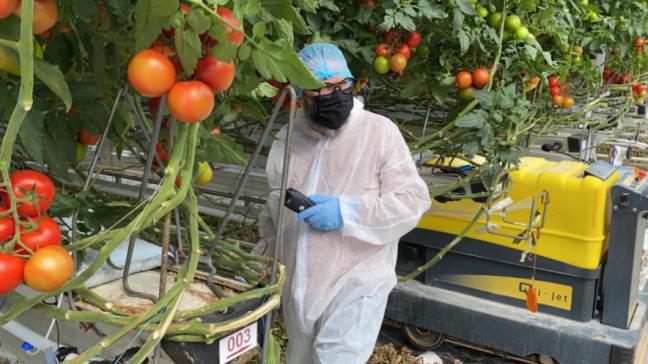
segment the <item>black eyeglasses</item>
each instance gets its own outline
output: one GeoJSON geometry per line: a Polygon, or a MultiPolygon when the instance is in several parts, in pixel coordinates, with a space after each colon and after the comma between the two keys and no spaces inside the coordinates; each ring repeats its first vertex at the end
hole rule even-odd
{"type": "Polygon", "coordinates": [[[331,94],[338,89],[344,93],[351,92],[354,84],[354,78],[346,78],[338,83],[325,83],[326,86],[318,90],[304,90],[304,94],[309,97],[322,96],[330,95],[331,94]]]}

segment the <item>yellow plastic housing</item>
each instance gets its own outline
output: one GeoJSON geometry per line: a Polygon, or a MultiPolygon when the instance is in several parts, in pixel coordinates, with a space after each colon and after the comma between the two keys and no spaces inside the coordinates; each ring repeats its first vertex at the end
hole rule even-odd
{"type": "MultiPolygon", "coordinates": [[[[597,269],[607,248],[607,237],[609,225],[609,211],[608,198],[611,187],[616,183],[619,177],[619,171],[615,172],[606,180],[584,175],[587,164],[573,161],[548,161],[544,159],[527,157],[522,159],[520,168],[509,175],[512,180],[509,196],[514,200],[510,210],[506,215],[507,220],[528,224],[530,215],[529,202],[532,197],[546,190],[549,194],[549,202],[544,227],[533,251],[538,255],[584,269],[597,269]]],[[[418,228],[452,234],[460,234],[483,204],[468,199],[443,203],[435,201],[429,213],[421,219],[418,228]]],[[[515,239],[485,232],[486,219],[484,215],[469,233],[467,237],[522,251],[528,248],[526,242],[515,243],[515,239]]],[[[523,232],[524,228],[506,222],[498,215],[493,214],[491,222],[497,226],[493,231],[515,236],[523,232]]]]}

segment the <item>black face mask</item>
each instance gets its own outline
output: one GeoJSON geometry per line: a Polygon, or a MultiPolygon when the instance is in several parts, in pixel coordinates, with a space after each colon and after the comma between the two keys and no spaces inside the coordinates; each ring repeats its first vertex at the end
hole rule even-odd
{"type": "Polygon", "coordinates": [[[329,129],[336,130],[340,128],[347,120],[354,105],[353,96],[351,89],[343,91],[337,87],[331,94],[312,97],[314,103],[311,117],[313,121],[329,129]]]}

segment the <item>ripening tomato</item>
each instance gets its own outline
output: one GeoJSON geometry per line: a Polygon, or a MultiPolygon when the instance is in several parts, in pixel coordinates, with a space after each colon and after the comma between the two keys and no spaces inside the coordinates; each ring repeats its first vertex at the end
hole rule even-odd
{"type": "Polygon", "coordinates": [[[461,89],[466,89],[471,87],[473,83],[472,76],[469,72],[465,71],[462,71],[458,72],[455,78],[455,82],[458,88],[461,89]]]}
{"type": "Polygon", "coordinates": [[[83,144],[77,143],[76,154],[76,158],[75,158],[77,165],[84,161],[87,156],[88,150],[88,146],[83,144]]]}
{"type": "Polygon", "coordinates": [[[196,78],[209,86],[214,93],[220,93],[226,91],[231,85],[234,79],[235,73],[235,66],[233,61],[227,62],[219,61],[210,54],[199,59],[196,65],[195,72],[194,74],[196,78]]]}
{"type": "Polygon", "coordinates": [[[386,74],[389,70],[389,60],[387,57],[383,56],[379,56],[377,57],[376,57],[373,63],[374,69],[377,73],[382,74],[386,74]]]}
{"type": "Polygon", "coordinates": [[[171,89],[168,94],[167,104],[170,112],[179,122],[193,123],[200,122],[207,118],[211,113],[214,107],[215,101],[212,89],[206,84],[200,81],[195,80],[191,81],[186,81],[177,82],[171,89]]]}
{"type": "Polygon", "coordinates": [[[404,55],[407,60],[409,60],[411,56],[411,51],[410,47],[406,44],[405,43],[401,45],[396,52],[397,53],[404,55]]]}
{"type": "Polygon", "coordinates": [[[560,85],[561,94],[567,94],[570,90],[570,85],[568,83],[564,83],[560,85]]]}
{"type": "Polygon", "coordinates": [[[380,56],[387,57],[389,54],[389,52],[386,44],[382,43],[378,45],[375,50],[375,54],[376,56],[380,56]]]}
{"type": "Polygon", "coordinates": [[[536,76],[530,79],[525,82],[525,91],[528,92],[529,92],[536,88],[540,81],[540,77],[536,76]]]}
{"type": "Polygon", "coordinates": [[[0,19],[6,18],[7,17],[13,13],[16,8],[18,4],[18,0],[0,0],[0,19]]]}
{"type": "Polygon", "coordinates": [[[128,80],[132,87],[143,96],[154,97],[159,97],[168,91],[174,84],[176,80],[176,70],[172,62],[166,57],[157,51],[150,49],[146,49],[137,53],[130,61],[128,67],[128,80]]]}
{"type": "Polygon", "coordinates": [[[80,144],[87,145],[94,145],[98,143],[102,135],[98,134],[94,134],[85,130],[82,130],[78,132],[77,136],[77,140],[80,144]]]}
{"type": "Polygon", "coordinates": [[[490,77],[489,71],[484,68],[479,68],[472,72],[472,84],[475,88],[480,89],[481,89],[487,85],[489,81],[490,77]]]}
{"type": "MultiPolygon", "coordinates": [[[[34,0],[33,5],[32,33],[36,34],[42,34],[49,30],[55,26],[58,14],[58,8],[56,0],[34,0]]],[[[21,7],[21,2],[19,1],[13,13],[20,17],[21,7]]]]}
{"type": "Polygon", "coordinates": [[[560,95],[554,95],[552,99],[553,105],[556,106],[560,107],[562,106],[564,101],[564,97],[560,95]]]}
{"type": "MultiPolygon", "coordinates": [[[[224,7],[217,7],[217,13],[226,20],[233,25],[237,27],[242,27],[241,21],[235,18],[232,10],[224,7]]],[[[244,34],[239,31],[235,31],[232,27],[227,24],[224,24],[226,29],[227,39],[232,42],[239,46],[244,39],[244,34]]]]}
{"type": "Polygon", "coordinates": [[[561,91],[559,87],[552,87],[551,86],[550,91],[551,96],[556,96],[561,94],[561,91]]]}
{"type": "Polygon", "coordinates": [[[74,272],[74,261],[67,250],[60,246],[49,246],[34,253],[27,262],[24,267],[24,282],[31,288],[37,291],[44,292],[50,292],[56,290],[65,284],[72,276],[74,272]]]}
{"type": "Polygon", "coordinates": [[[563,108],[569,109],[573,107],[575,103],[575,100],[571,97],[564,97],[563,103],[562,104],[563,108]]]}
{"type": "Polygon", "coordinates": [[[405,42],[410,48],[414,49],[418,47],[418,46],[421,42],[421,34],[415,31],[410,31],[407,33],[407,37],[405,42]]]}
{"type": "Polygon", "coordinates": [[[558,78],[554,76],[550,76],[548,79],[548,83],[549,87],[558,87],[559,82],[558,78]]]}
{"type": "MultiPolygon", "coordinates": [[[[62,236],[58,225],[50,216],[42,216],[36,227],[35,230],[23,233],[22,231],[28,229],[23,225],[20,226],[21,232],[20,241],[26,246],[34,252],[47,246],[56,245],[60,245],[62,236]]],[[[26,254],[27,252],[20,245],[16,244],[14,248],[19,254],[26,254]]]]}
{"type": "MultiPolygon", "coordinates": [[[[24,215],[34,217],[41,215],[46,211],[54,200],[55,194],[55,188],[54,184],[50,178],[44,174],[36,171],[28,170],[21,170],[15,172],[10,175],[10,180],[12,184],[14,194],[17,199],[26,200],[17,202],[17,213],[24,215]]],[[[2,193],[4,207],[9,208],[10,204],[9,195],[6,191],[2,193]]]]}
{"type": "Polygon", "coordinates": [[[194,179],[194,184],[201,186],[208,184],[211,180],[213,176],[213,172],[211,168],[208,163],[209,162],[199,162],[199,169],[198,174],[195,180],[194,179]]]}
{"type": "Polygon", "coordinates": [[[645,39],[642,37],[638,37],[634,39],[633,43],[635,47],[640,47],[644,46],[645,42],[645,39]]]}
{"type": "Polygon", "coordinates": [[[613,75],[613,73],[609,68],[605,67],[603,72],[603,76],[606,81],[610,79],[613,75]]]}
{"type": "Polygon", "coordinates": [[[0,244],[5,241],[13,237],[15,232],[15,222],[12,216],[6,208],[0,206],[0,244]]]}
{"type": "Polygon", "coordinates": [[[397,53],[389,58],[389,66],[390,70],[397,73],[401,72],[406,69],[407,64],[407,60],[406,56],[400,53],[397,53]]]}
{"type": "Polygon", "coordinates": [[[0,296],[9,294],[22,283],[25,261],[18,257],[11,255],[0,253],[0,277],[3,277],[0,280],[0,296]]]}

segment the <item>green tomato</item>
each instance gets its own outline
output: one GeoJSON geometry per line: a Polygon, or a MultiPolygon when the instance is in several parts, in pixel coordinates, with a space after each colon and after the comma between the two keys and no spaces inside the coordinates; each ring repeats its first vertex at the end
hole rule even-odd
{"type": "Polygon", "coordinates": [[[517,30],[522,26],[521,21],[521,19],[516,15],[510,15],[506,17],[505,26],[506,29],[511,32],[515,32],[517,30]]]}
{"type": "Polygon", "coordinates": [[[445,0],[445,5],[450,8],[452,9],[457,8],[457,7],[456,3],[452,0],[445,0]]]}
{"type": "Polygon", "coordinates": [[[478,2],[478,0],[470,0],[468,1],[472,4],[477,4],[478,2]]]}
{"type": "Polygon", "coordinates": [[[588,6],[589,3],[588,0],[580,0],[579,4],[581,5],[579,6],[585,7],[583,6],[588,6]]]}
{"type": "Polygon", "coordinates": [[[478,16],[482,18],[486,18],[488,15],[488,11],[485,7],[481,6],[477,9],[477,12],[478,16]]]}
{"type": "Polygon", "coordinates": [[[591,21],[596,21],[600,20],[600,19],[599,15],[595,12],[593,11],[589,11],[587,14],[587,18],[591,21]]]}
{"type": "Polygon", "coordinates": [[[430,54],[430,48],[426,45],[421,45],[417,47],[415,51],[415,55],[422,58],[427,58],[430,54]]]}
{"type": "Polygon", "coordinates": [[[502,18],[502,13],[498,12],[494,12],[496,13],[491,14],[488,20],[489,25],[495,28],[499,28],[501,24],[502,18]]]}
{"type": "Polygon", "coordinates": [[[582,62],[582,58],[581,56],[577,56],[572,58],[572,64],[576,65],[580,65],[582,62]]]}
{"type": "Polygon", "coordinates": [[[458,92],[458,96],[462,99],[466,101],[472,101],[474,98],[473,90],[475,90],[471,87],[468,88],[459,90],[458,92]]]}
{"type": "Polygon", "coordinates": [[[456,77],[452,75],[447,75],[441,80],[441,84],[444,86],[449,87],[453,85],[455,83],[456,77]]]}
{"type": "Polygon", "coordinates": [[[88,145],[77,143],[76,154],[76,160],[77,164],[79,164],[84,161],[87,155],[88,151],[88,145]]]}
{"type": "Polygon", "coordinates": [[[389,70],[389,61],[388,57],[380,56],[375,59],[373,64],[374,68],[375,71],[380,74],[384,74],[388,72],[389,70]]]}
{"type": "Polygon", "coordinates": [[[521,27],[515,31],[515,36],[517,40],[526,40],[529,36],[530,33],[526,27],[521,27]]]}
{"type": "Polygon", "coordinates": [[[571,51],[573,55],[579,56],[582,55],[583,51],[582,47],[578,46],[574,46],[571,51]]]}

